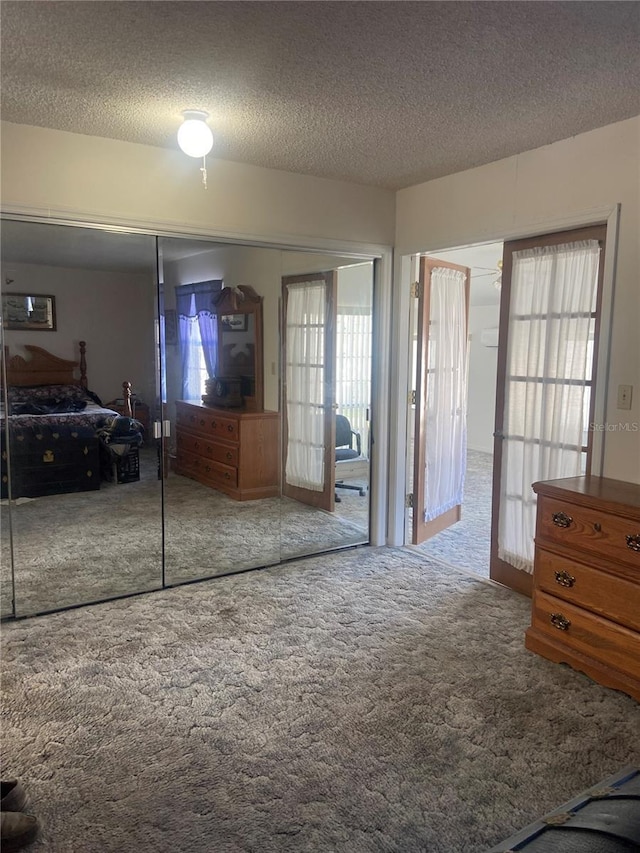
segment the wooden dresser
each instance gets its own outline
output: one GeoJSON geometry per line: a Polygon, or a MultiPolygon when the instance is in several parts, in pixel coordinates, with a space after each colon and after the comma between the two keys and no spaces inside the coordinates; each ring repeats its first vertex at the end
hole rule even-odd
{"type": "Polygon", "coordinates": [[[177,400],[177,444],[175,466],[176,473],[189,477],[241,501],[277,496],[279,492],[279,428],[280,418],[278,412],[266,411],[259,412],[236,409],[218,408],[177,400]]]}
{"type": "Polygon", "coordinates": [[[640,486],[610,479],[587,476],[536,483],[532,487],[538,496],[531,628],[526,631],[525,645],[528,649],[556,662],[566,662],[604,685],[621,690],[640,700],[640,486]]]}

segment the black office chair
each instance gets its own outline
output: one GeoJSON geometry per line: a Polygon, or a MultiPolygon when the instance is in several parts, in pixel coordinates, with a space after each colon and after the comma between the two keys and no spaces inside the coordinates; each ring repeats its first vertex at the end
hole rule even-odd
{"type": "MultiPolygon", "coordinates": [[[[335,458],[337,463],[360,458],[362,450],[360,434],[353,430],[347,417],[342,415],[336,415],[336,454],[335,458]]],[[[341,481],[336,481],[335,486],[339,488],[353,490],[359,492],[360,496],[366,496],[366,490],[360,486],[345,483],[341,481]]],[[[335,502],[341,502],[341,498],[335,493],[335,502]]]]}

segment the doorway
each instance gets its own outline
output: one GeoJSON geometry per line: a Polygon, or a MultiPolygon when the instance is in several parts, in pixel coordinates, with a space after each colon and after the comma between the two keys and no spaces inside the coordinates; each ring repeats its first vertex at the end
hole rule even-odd
{"type": "MultiPolygon", "coordinates": [[[[527,595],[531,591],[536,500],[531,487],[535,481],[590,474],[594,443],[589,424],[594,423],[600,322],[605,263],[606,225],[602,224],[507,242],[503,247],[503,258],[491,272],[494,287],[500,291],[500,318],[497,337],[488,329],[481,331],[480,340],[498,347],[495,392],[495,408],[490,521],[491,526],[489,577],[527,595]]],[[[431,438],[421,428],[420,408],[439,405],[451,407],[451,398],[441,403],[428,398],[420,384],[421,371],[438,374],[432,351],[439,335],[425,312],[413,327],[417,341],[427,340],[427,346],[412,348],[417,365],[412,371],[417,411],[413,448],[414,472],[421,473],[422,460],[437,460],[433,472],[425,465],[425,479],[440,477],[451,465],[451,448],[432,431],[431,438]]],[[[486,553],[478,550],[484,534],[486,542],[486,518],[468,543],[474,553],[472,569],[486,575],[486,553]]],[[[460,564],[464,550],[461,527],[454,542],[455,564],[460,564]]],[[[415,498],[416,478],[414,474],[412,512],[424,510],[415,498]]],[[[446,266],[445,253],[434,253],[438,258],[428,263],[446,266]]],[[[449,313],[449,335],[457,335],[456,322],[449,313]]],[[[419,544],[414,520],[412,544],[419,544]]],[[[465,450],[463,440],[456,451],[462,456],[465,450]]],[[[425,304],[418,289],[419,305],[425,304]]],[[[435,549],[441,541],[425,547],[435,549]]]]}

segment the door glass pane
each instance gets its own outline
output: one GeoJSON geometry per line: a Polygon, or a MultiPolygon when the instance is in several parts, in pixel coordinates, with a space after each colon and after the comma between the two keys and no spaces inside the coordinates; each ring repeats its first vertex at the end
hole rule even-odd
{"type": "Polygon", "coordinates": [[[424,521],[430,521],[462,502],[466,457],[467,338],[465,272],[436,267],[432,272],[430,283],[430,315],[426,412],[426,466],[424,492],[424,521]]]}
{"type": "Polygon", "coordinates": [[[287,339],[285,370],[286,406],[287,422],[285,456],[285,482],[289,485],[317,492],[322,491],[325,483],[325,378],[326,285],[323,279],[317,282],[311,281],[287,285],[285,332],[287,339]]]}
{"type": "MultiPolygon", "coordinates": [[[[161,587],[162,548],[161,497],[157,451],[149,426],[158,402],[158,370],[156,341],[157,285],[155,238],[67,226],[5,220],[2,229],[3,296],[47,295],[55,309],[53,328],[42,331],[5,318],[4,341],[12,358],[7,363],[7,434],[3,453],[7,455],[11,473],[2,494],[10,514],[14,563],[16,615],[25,615],[161,587]],[[135,421],[127,417],[123,385],[132,392],[135,421]]],[[[3,558],[8,549],[3,533],[3,558]]]]}

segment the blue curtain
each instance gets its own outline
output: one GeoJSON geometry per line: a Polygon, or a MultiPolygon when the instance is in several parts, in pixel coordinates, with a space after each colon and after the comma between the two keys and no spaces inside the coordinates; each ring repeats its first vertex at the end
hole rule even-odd
{"type": "Polygon", "coordinates": [[[217,350],[217,319],[213,309],[213,298],[222,288],[222,279],[203,282],[176,287],[176,305],[178,317],[178,332],[182,369],[182,389],[183,399],[199,400],[203,390],[202,356],[204,361],[208,378],[215,377],[217,350]]]}

